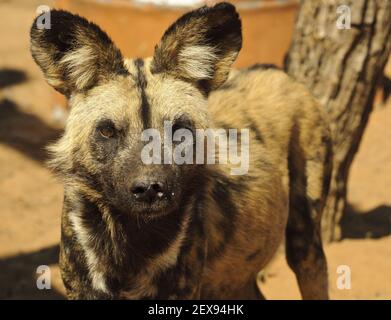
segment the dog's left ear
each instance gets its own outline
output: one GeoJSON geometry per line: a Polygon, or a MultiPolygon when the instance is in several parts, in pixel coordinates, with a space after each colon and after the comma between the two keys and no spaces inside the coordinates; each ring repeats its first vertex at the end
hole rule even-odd
{"type": "Polygon", "coordinates": [[[42,70],[48,83],[61,93],[70,96],[73,92],[82,91],[91,88],[101,82],[111,78],[116,75],[126,73],[123,58],[119,50],[114,44],[107,34],[96,25],[79,16],[60,10],[52,10],[49,12],[51,24],[49,29],[39,28],[37,22],[40,17],[36,18],[31,28],[30,34],[31,46],[31,52],[35,61],[42,70]]]}
{"type": "Polygon", "coordinates": [[[242,44],[241,22],[234,6],[228,3],[220,3],[212,7],[203,7],[185,14],[169,27],[156,47],[151,66],[151,73],[167,73],[177,78],[192,82],[202,89],[208,92],[217,88],[225,82],[228,76],[231,66],[235,60],[241,48],[242,44]]]}

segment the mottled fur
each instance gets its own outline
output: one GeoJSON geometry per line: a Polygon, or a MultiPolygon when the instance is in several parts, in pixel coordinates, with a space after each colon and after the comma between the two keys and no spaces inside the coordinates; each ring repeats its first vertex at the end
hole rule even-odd
{"type": "Polygon", "coordinates": [[[31,48],[33,56],[51,85],[68,96],[71,109],[64,133],[60,140],[50,147],[52,158],[50,165],[63,180],[65,187],[60,262],[62,276],[69,298],[85,298],[172,299],[197,298],[256,299],[262,297],[255,284],[256,273],[271,260],[285,235],[288,262],[296,275],[304,299],[327,299],[327,273],[320,235],[320,218],[328,190],[331,159],[330,138],[327,124],[317,103],[302,85],[296,83],[281,71],[269,65],[262,65],[228,73],[241,47],[241,24],[234,7],[224,2],[213,7],[197,9],[183,16],[166,31],[152,58],[125,60],[106,34],[95,25],[82,18],[63,11],[51,11],[52,30],[39,30],[34,22],[31,32],[31,48]],[[141,162],[140,151],[144,144],[140,139],[141,132],[148,127],[163,130],[163,120],[172,120],[178,128],[250,128],[250,167],[247,176],[230,176],[231,165],[146,165],[141,162]],[[130,186],[139,180],[146,181],[163,181],[167,192],[161,201],[147,205],[134,200],[130,186]],[[113,131],[112,137],[101,136],[101,129],[113,131]]]}

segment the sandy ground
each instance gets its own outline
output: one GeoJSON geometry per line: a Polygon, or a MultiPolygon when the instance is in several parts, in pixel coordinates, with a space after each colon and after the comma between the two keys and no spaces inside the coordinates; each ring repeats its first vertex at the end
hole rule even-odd
{"type": "MultiPolygon", "coordinates": [[[[51,112],[51,92],[31,58],[28,49],[28,31],[37,7],[43,4],[43,0],[0,0],[0,193],[0,299],[30,298],[35,299],[63,298],[63,289],[57,266],[62,187],[44,166],[45,154],[43,147],[62,132],[53,122],[51,112]],[[52,267],[52,290],[38,290],[35,282],[38,265],[48,265],[52,267]]],[[[349,190],[350,215],[344,225],[344,240],[327,246],[326,251],[329,266],[331,299],[391,299],[391,102],[384,108],[375,108],[350,177],[349,190]],[[341,265],[348,265],[351,271],[351,290],[341,290],[337,288],[337,268],[341,265]]],[[[268,299],[299,299],[299,294],[293,274],[286,265],[283,255],[276,258],[268,270],[266,280],[261,286],[268,299]]]]}

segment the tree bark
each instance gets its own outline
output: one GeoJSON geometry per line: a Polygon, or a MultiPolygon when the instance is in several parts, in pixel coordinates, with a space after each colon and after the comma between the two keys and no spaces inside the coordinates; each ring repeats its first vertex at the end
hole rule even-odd
{"type": "Polygon", "coordinates": [[[346,207],[347,187],[347,182],[351,165],[357,151],[371,111],[377,84],[383,74],[383,70],[391,49],[391,0],[347,0],[343,1],[329,0],[314,1],[310,0],[302,0],[291,45],[286,57],[285,66],[288,73],[302,83],[306,84],[323,105],[330,118],[334,144],[334,164],[330,194],[324,214],[322,223],[323,241],[328,242],[337,240],[341,238],[340,222],[346,207]],[[341,5],[347,5],[351,15],[351,29],[341,29],[337,27],[337,21],[341,22],[341,15],[339,11],[347,8],[336,9],[341,5]]]}

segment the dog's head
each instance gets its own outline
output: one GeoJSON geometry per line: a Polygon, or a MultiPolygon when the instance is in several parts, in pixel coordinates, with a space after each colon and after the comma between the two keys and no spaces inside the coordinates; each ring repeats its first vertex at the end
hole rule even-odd
{"type": "Polygon", "coordinates": [[[196,173],[195,166],[172,164],[148,164],[141,158],[146,142],[141,139],[143,130],[154,128],[164,137],[163,129],[165,120],[172,124],[172,131],[187,129],[192,133],[197,128],[208,127],[207,95],[226,81],[231,67],[241,48],[241,23],[233,5],[221,3],[211,7],[203,7],[185,14],[169,27],[156,47],[153,58],[126,60],[107,34],[96,25],[79,16],[63,11],[51,10],[50,29],[38,28],[36,19],[31,29],[31,52],[36,62],[42,70],[48,83],[69,98],[70,112],[63,137],[49,149],[54,153],[51,165],[69,183],[79,183],[98,197],[102,197],[112,205],[123,211],[138,214],[159,214],[177,206],[186,190],[195,183],[196,173]]]}

